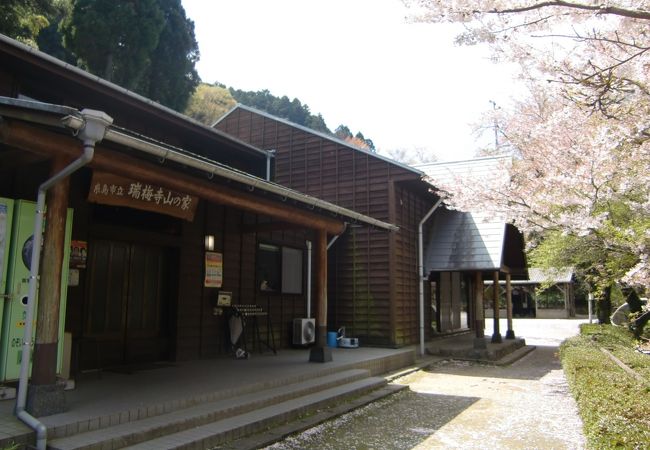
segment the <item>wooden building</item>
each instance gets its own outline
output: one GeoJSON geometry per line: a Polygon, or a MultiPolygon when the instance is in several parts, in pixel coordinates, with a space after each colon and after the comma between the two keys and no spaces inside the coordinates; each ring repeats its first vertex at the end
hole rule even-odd
{"type": "MultiPolygon", "coordinates": [[[[331,135],[315,131],[243,105],[238,105],[215,123],[215,128],[258,148],[273,152],[273,181],[302,192],[396,225],[400,228],[393,234],[370,228],[358,228],[351,224],[346,231],[329,250],[330,274],[328,285],[329,303],[329,324],[335,328],[345,327],[347,335],[357,337],[365,345],[401,346],[419,343],[419,325],[418,225],[439,199],[432,191],[433,186],[423,179],[423,172],[372,152],[349,144],[331,135]]],[[[426,337],[430,337],[430,329],[426,326],[426,337]]],[[[430,321],[428,307],[425,320],[430,321]]]]}
{"type": "MultiPolygon", "coordinates": [[[[72,372],[152,361],[209,358],[232,350],[217,296],[227,290],[234,305],[253,305],[269,317],[269,335],[277,347],[291,345],[293,319],[306,316],[308,293],[312,294],[317,326],[317,342],[314,360],[326,360],[325,335],[327,324],[327,267],[337,267],[344,255],[327,255],[327,243],[344,232],[347,222],[362,227],[353,233],[362,248],[379,246],[378,257],[389,246],[397,249],[404,245],[390,233],[398,228],[390,220],[409,225],[408,219],[382,213],[376,206],[361,207],[358,200],[340,202],[354,211],[265,180],[267,153],[255,145],[209,127],[61,61],[0,35],[0,197],[35,201],[44,185],[81,159],[76,170],[47,189],[47,207],[32,376],[33,384],[52,385],[55,381],[57,311],[65,306],[65,330],[72,335],[72,372]],[[78,253],[64,266],[63,226],[67,207],[73,209],[72,242],[78,253]],[[72,269],[66,305],[59,304],[60,272],[72,269]],[[307,285],[308,240],[313,246],[313,286],[307,285]],[[102,129],[98,138],[87,137],[91,123],[102,129]]],[[[384,266],[370,277],[366,274],[357,292],[370,292],[369,283],[387,284],[388,271],[384,266]]],[[[419,205],[420,200],[400,185],[392,190],[394,198],[419,205]]],[[[377,269],[370,262],[346,258],[354,270],[367,274],[377,269]]],[[[388,293],[382,290],[376,306],[389,309],[388,293]]],[[[334,302],[333,319],[343,314],[334,302]]],[[[396,173],[395,182],[408,177],[396,173]]],[[[16,295],[7,292],[8,302],[16,295]]]]}
{"type": "MultiPolygon", "coordinates": [[[[506,334],[507,339],[516,337],[512,325],[513,312],[512,297],[512,282],[528,279],[528,273],[523,234],[513,225],[487,211],[460,212],[441,208],[432,219],[429,238],[424,251],[424,272],[428,274],[435,297],[431,305],[437,305],[435,319],[438,330],[458,330],[468,326],[475,331],[478,345],[484,345],[482,331],[485,317],[492,317],[494,321],[493,342],[500,342],[499,317],[507,317],[508,328],[506,334]],[[484,300],[484,282],[503,283],[505,287],[505,314],[500,314],[499,306],[500,290],[490,291],[493,296],[484,300]]],[[[485,186],[485,180],[493,180],[508,176],[506,169],[511,162],[511,156],[495,156],[469,160],[423,164],[418,167],[426,173],[431,183],[446,187],[457,185],[471,186],[473,181],[485,186]]]]}
{"type": "Polygon", "coordinates": [[[545,269],[532,266],[529,270],[529,279],[513,282],[513,306],[515,316],[530,316],[538,318],[571,318],[576,316],[576,300],[575,292],[576,278],[574,268],[568,267],[545,269]]]}

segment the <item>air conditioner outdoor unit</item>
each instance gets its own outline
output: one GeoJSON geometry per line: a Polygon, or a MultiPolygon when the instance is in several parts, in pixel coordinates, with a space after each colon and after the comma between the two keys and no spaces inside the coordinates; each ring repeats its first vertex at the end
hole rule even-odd
{"type": "Polygon", "coordinates": [[[315,342],[315,319],[311,318],[296,318],[293,322],[293,345],[305,345],[310,344],[315,342]]]}

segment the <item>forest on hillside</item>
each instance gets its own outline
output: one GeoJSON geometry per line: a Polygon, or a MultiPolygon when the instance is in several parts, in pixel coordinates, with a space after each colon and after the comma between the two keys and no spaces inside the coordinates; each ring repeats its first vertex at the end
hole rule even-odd
{"type": "Polygon", "coordinates": [[[245,91],[219,84],[202,83],[195,67],[200,57],[198,44],[194,32],[194,23],[186,14],[180,0],[1,0],[0,5],[0,33],[24,43],[173,109],[210,125],[237,103],[252,107],[317,131],[330,134],[359,147],[375,151],[374,143],[360,132],[354,135],[346,125],[339,125],[332,133],[321,114],[312,114],[308,106],[296,98],[276,97],[267,90],[245,91]]]}

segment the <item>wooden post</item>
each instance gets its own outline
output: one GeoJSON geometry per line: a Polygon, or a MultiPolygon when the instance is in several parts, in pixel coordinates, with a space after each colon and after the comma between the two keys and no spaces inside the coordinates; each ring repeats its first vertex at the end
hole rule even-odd
{"type": "MultiPolygon", "coordinates": [[[[32,371],[32,381],[28,394],[28,410],[35,415],[47,415],[65,411],[66,407],[62,389],[57,388],[56,377],[57,354],[59,323],[61,280],[62,270],[68,270],[62,266],[64,257],[65,235],[69,188],[69,177],[66,177],[51,188],[47,193],[46,202],[47,206],[45,218],[41,271],[38,295],[38,306],[36,324],[36,333],[32,371]]],[[[51,175],[58,173],[69,163],[65,160],[58,158],[53,161],[51,175]]]]}
{"type": "Polygon", "coordinates": [[[483,282],[482,273],[478,271],[475,272],[474,283],[475,287],[474,292],[475,315],[474,322],[475,331],[474,348],[482,349],[486,348],[486,344],[484,332],[484,320],[483,282]]]}
{"type": "Polygon", "coordinates": [[[510,273],[506,273],[506,295],[507,317],[507,326],[506,339],[515,339],[515,334],[513,328],[513,317],[512,298],[512,294],[511,277],[510,273]]]}
{"type": "Polygon", "coordinates": [[[313,362],[327,362],[332,361],[332,354],[331,349],[327,345],[327,232],[323,229],[319,229],[316,233],[314,257],[314,279],[316,311],[316,342],[314,347],[311,348],[309,361],[313,362]]]}
{"type": "Polygon", "coordinates": [[[500,333],[499,322],[499,295],[500,291],[499,284],[499,272],[495,271],[493,275],[493,314],[494,318],[493,333],[491,340],[492,343],[502,343],[502,337],[500,333]]]}

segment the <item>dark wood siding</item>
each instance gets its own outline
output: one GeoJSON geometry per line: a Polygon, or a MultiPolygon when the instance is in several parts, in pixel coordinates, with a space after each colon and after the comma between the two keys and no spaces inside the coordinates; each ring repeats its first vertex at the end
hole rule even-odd
{"type": "MultiPolygon", "coordinates": [[[[262,220],[259,216],[223,206],[210,204],[202,212],[204,219],[199,221],[199,211],[193,224],[186,224],[183,241],[185,260],[181,259],[181,283],[178,310],[178,359],[206,358],[231,351],[225,316],[213,314],[219,289],[203,288],[203,235],[212,233],[216,238],[215,251],[223,253],[223,284],[221,289],[232,293],[232,304],[258,305],[269,314],[272,336],[277,348],[290,347],[292,336],[291,324],[294,318],[306,316],[306,294],[265,294],[259,290],[256,275],[256,250],[259,242],[273,243],[301,249],[305,248],[306,235],[304,231],[254,232],[255,228],[262,220]]],[[[267,339],[267,322],[265,317],[251,320],[257,320],[262,338],[267,339]]],[[[253,335],[249,326],[248,343],[249,350],[253,348],[253,335]]]]}
{"type": "MultiPolygon", "coordinates": [[[[395,192],[395,203],[397,223],[401,230],[394,235],[395,241],[394,245],[395,271],[394,275],[395,285],[396,322],[396,340],[398,344],[414,343],[419,341],[419,287],[418,264],[418,229],[419,223],[432,206],[432,202],[396,183],[395,192]]],[[[425,297],[425,324],[430,322],[430,300],[425,297]]],[[[424,326],[428,337],[430,327],[424,326]]]]}
{"type": "Polygon", "coordinates": [[[329,251],[328,322],[331,331],[345,325],[348,335],[360,338],[363,344],[400,346],[416,343],[419,339],[419,305],[417,263],[417,231],[418,223],[434,202],[433,196],[398,185],[400,181],[418,182],[420,175],[403,167],[310,131],[244,108],[236,108],[217,125],[219,129],[260,148],[276,151],[274,166],[274,181],[305,193],[372,217],[399,225],[400,231],[393,233],[361,227],[350,227],[329,251]],[[397,186],[394,193],[390,193],[393,183],[397,186]]]}

